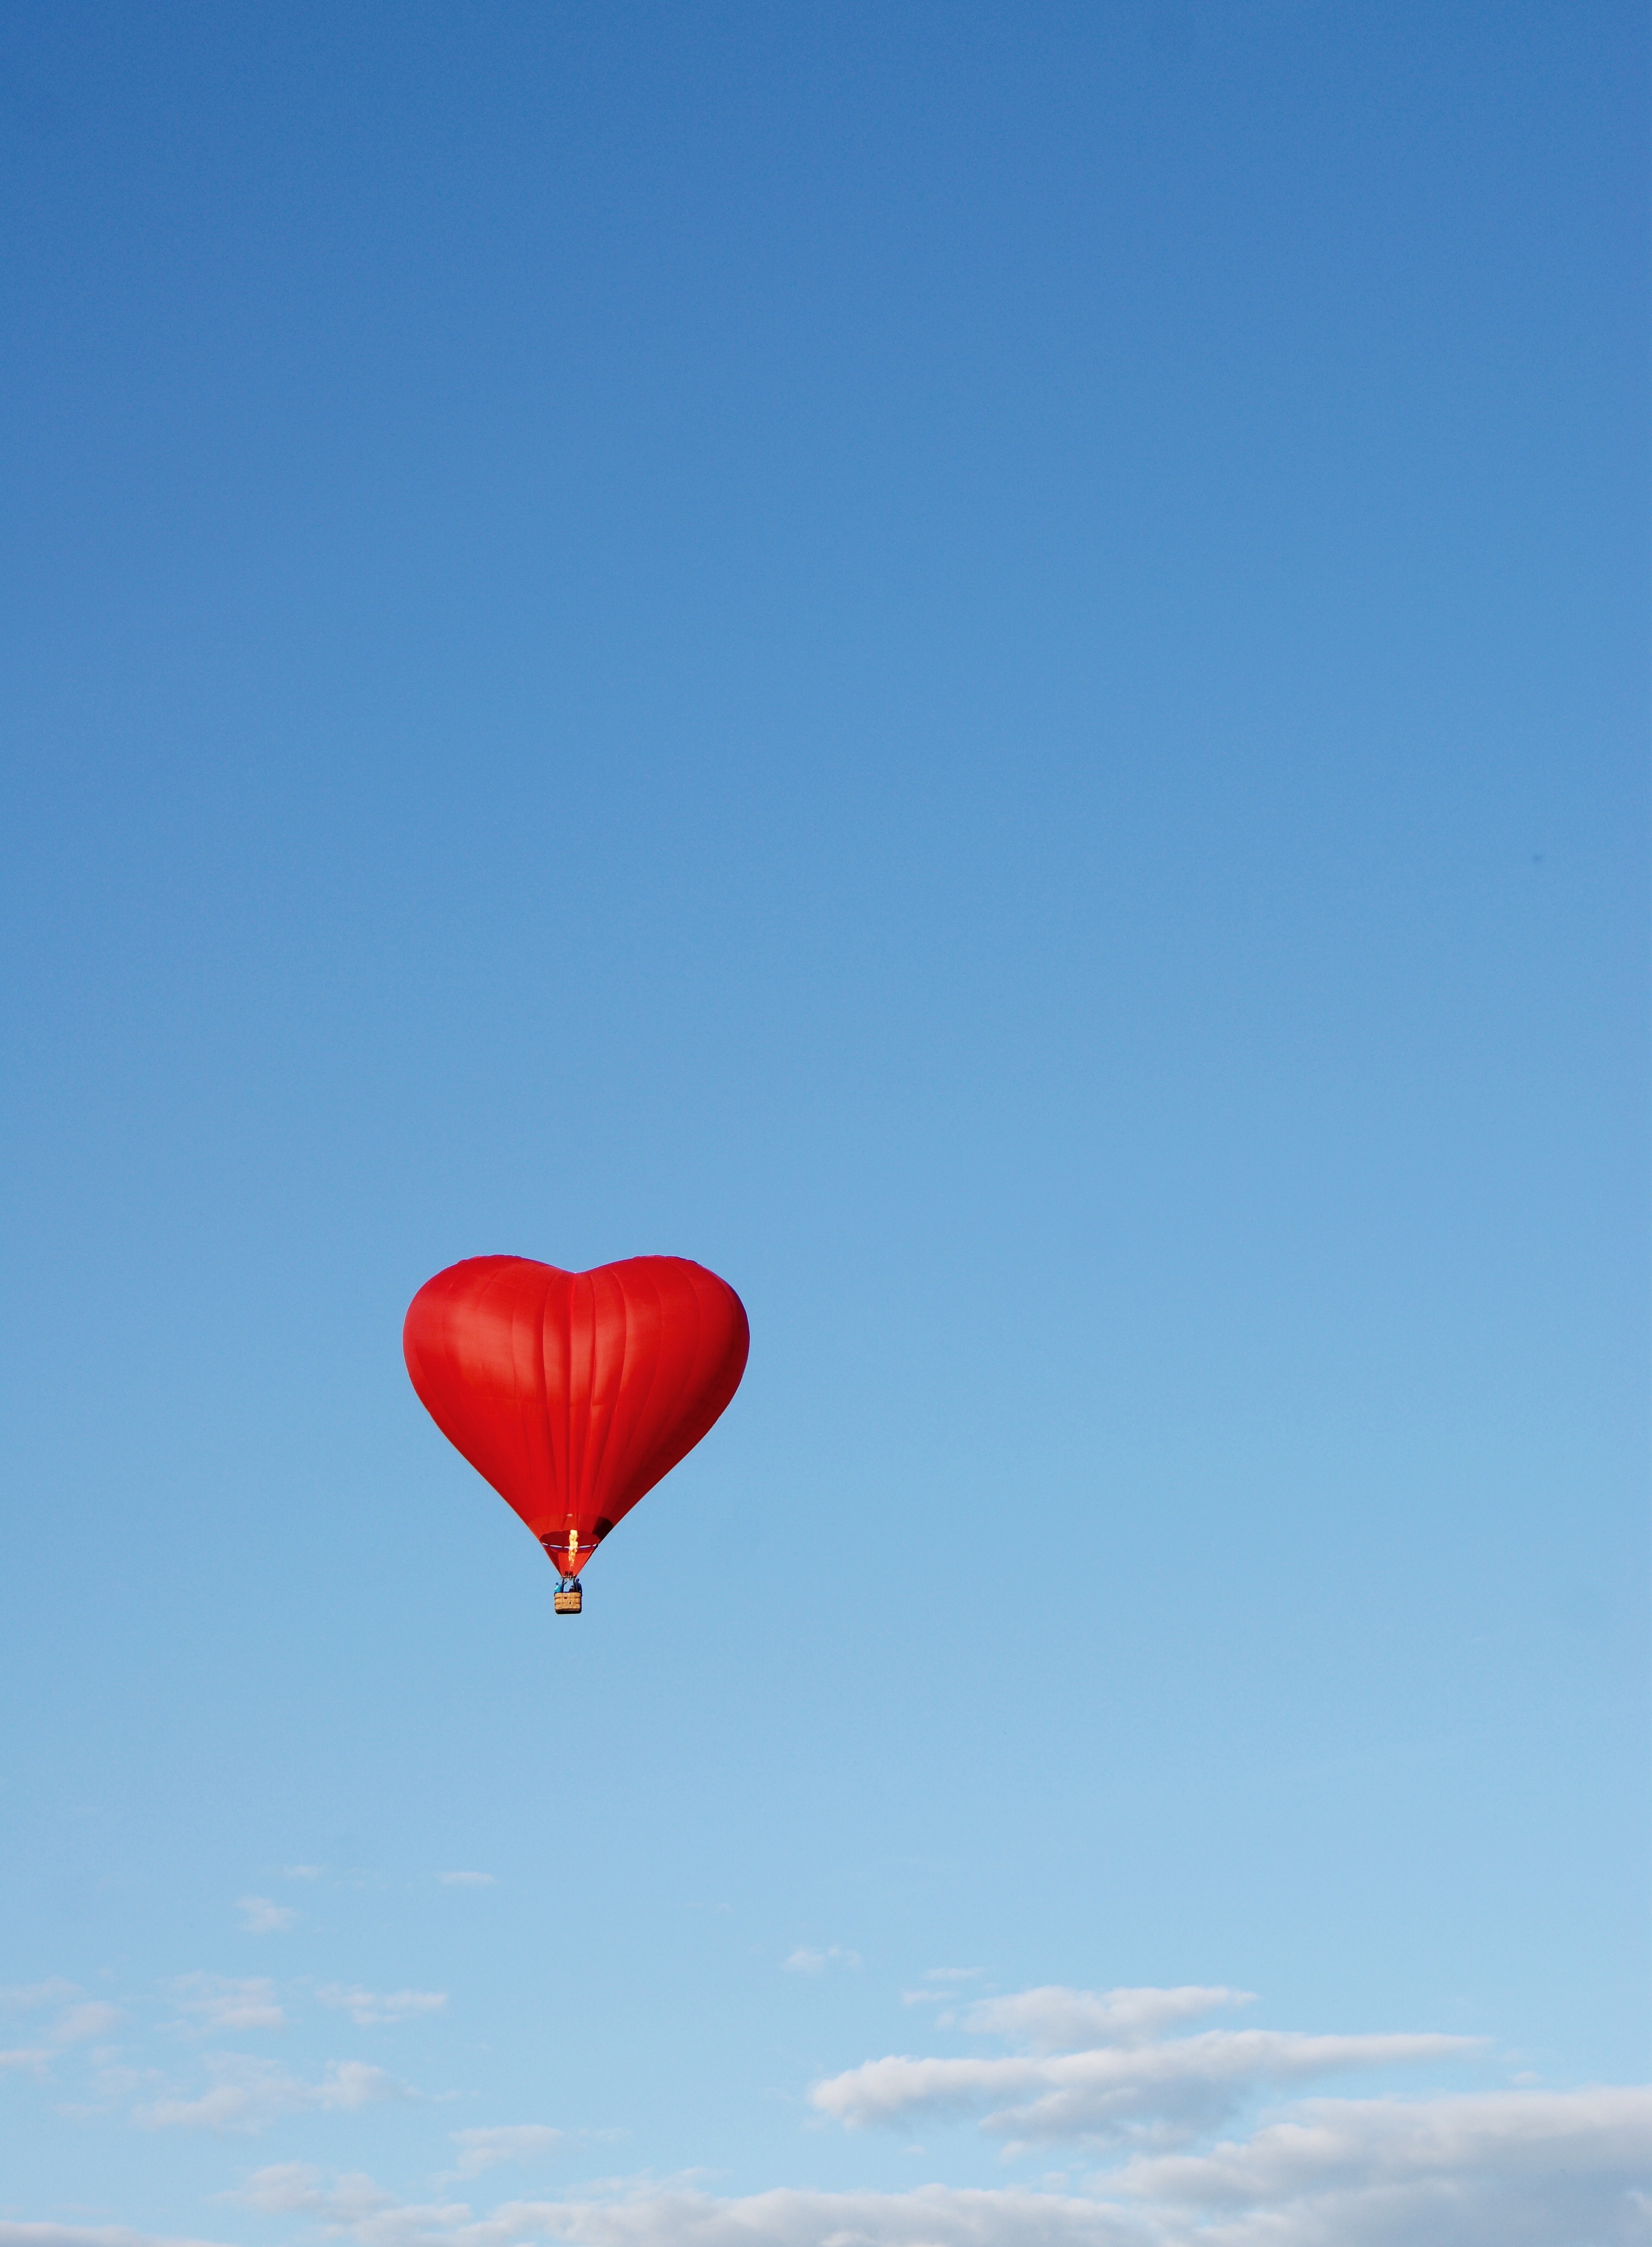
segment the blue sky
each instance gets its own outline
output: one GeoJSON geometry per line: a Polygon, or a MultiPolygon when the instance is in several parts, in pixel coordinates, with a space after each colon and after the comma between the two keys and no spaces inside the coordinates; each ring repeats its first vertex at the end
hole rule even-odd
{"type": "Polygon", "coordinates": [[[0,173],[6,213],[3,864],[6,1567],[0,1574],[0,2247],[148,2241],[457,2247],[1084,2243],[1425,2242],[1449,2189],[1459,2240],[1628,2240],[1649,2061],[1647,905],[1647,20],[1632,7],[50,8],[20,5],[0,31],[0,173]],[[638,1252],[693,1255],[740,1289],[754,1348],[734,1406],[590,1567],[580,1622],[552,1622],[543,1558],[420,1411],[399,1356],[406,1302],[445,1263],[501,1250],[579,1268],[638,1252]]]}

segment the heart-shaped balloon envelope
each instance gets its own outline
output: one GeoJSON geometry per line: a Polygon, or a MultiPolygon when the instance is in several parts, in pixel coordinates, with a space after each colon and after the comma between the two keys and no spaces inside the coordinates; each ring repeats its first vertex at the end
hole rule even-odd
{"type": "Polygon", "coordinates": [[[522,1518],[566,1576],[573,1578],[607,1533],[708,1431],[731,1400],[746,1365],[750,1337],[745,1310],[734,1289],[699,1264],[678,1258],[647,1255],[575,1274],[521,1257],[489,1256],[466,1260],[436,1274],[414,1296],[404,1324],[404,1354],[415,1391],[444,1434],[522,1518]]]}

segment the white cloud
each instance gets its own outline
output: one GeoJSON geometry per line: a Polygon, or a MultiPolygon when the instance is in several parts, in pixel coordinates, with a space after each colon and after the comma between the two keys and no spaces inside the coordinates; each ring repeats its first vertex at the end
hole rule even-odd
{"type": "Polygon", "coordinates": [[[309,1864],[298,1864],[283,1868],[283,1877],[290,1880],[314,1881],[324,1877],[326,1867],[309,1864]]]}
{"type": "Polygon", "coordinates": [[[1166,2043],[1005,2059],[889,2058],[867,2063],[814,2086],[809,2096],[816,2108],[851,2126],[905,2123],[918,2114],[965,2114],[985,2107],[982,2127],[1018,2141],[1181,2143],[1221,2123],[1260,2093],[1334,2074],[1462,2057],[1478,2048],[1474,2039],[1436,2035],[1313,2036],[1287,2032],[1212,2032],[1166,2043]]]}
{"type": "Polygon", "coordinates": [[[159,2099],[134,2109],[134,2119],[146,2128],[195,2128],[222,2134],[253,2134],[289,2114],[308,2111],[351,2111],[404,2094],[380,2069],[356,2062],[330,2062],[321,2080],[307,2082],[284,2071],[276,2063],[244,2055],[217,2055],[208,2060],[213,2086],[196,2099],[159,2099]]]}
{"type": "Polygon", "coordinates": [[[834,1963],[857,1969],[863,1964],[858,1953],[835,1944],[822,1950],[802,1945],[794,1950],[783,1962],[785,1970],[812,1975],[823,1973],[829,1965],[834,1963]]]}
{"type": "Polygon", "coordinates": [[[375,2025],[396,2022],[410,2017],[444,2010],[447,2002],[446,1993],[406,1990],[382,1995],[359,1987],[330,1984],[317,1989],[317,1999],[331,2009],[347,2011],[358,2025],[375,2025]]]}
{"type": "Polygon", "coordinates": [[[52,2031],[54,2043],[63,2046],[106,2038],[119,2025],[124,2017],[119,2008],[111,2004],[99,2001],[85,2001],[69,2006],[52,2031]]]}
{"type": "Polygon", "coordinates": [[[172,2236],[142,2233],[117,2226],[79,2226],[49,2223],[0,2222],[0,2247],[214,2247],[212,2243],[172,2236]]]}
{"type": "Polygon", "coordinates": [[[287,2018],[270,1980],[263,1977],[232,1978],[198,1971],[178,1978],[171,1986],[174,2005],[183,2025],[204,2033],[283,2028],[287,2018]]]}
{"type": "Polygon", "coordinates": [[[1254,2002],[1252,1994],[1223,1987],[1124,1988],[1104,1991],[1077,1991],[1060,1986],[1046,1986],[1009,1996],[974,2000],[959,2018],[959,2025],[972,2033],[995,2036],[1020,2048],[1041,2053],[1067,2052],[1100,2046],[1136,2046],[1159,2037],[1165,2030],[1217,2011],[1254,2002]]]}
{"type": "Polygon", "coordinates": [[[465,2176],[475,2175],[495,2165],[509,2162],[521,2163],[542,2158],[562,2141],[563,2133],[548,2125],[515,2125],[466,2128],[450,2134],[460,2150],[456,2173],[465,2176]]]}
{"type": "Polygon", "coordinates": [[[307,2218],[323,2232],[369,2247],[513,2247],[523,2241],[564,2242],[564,2247],[1643,2247],[1652,2208],[1652,2090],[1599,2089],[1556,2093],[1496,2092],[1413,2100],[1314,2101],[1240,2143],[1172,2160],[1132,2162],[1088,2194],[1065,2189],[963,2190],[934,2185],[904,2193],[780,2190],[721,2199],[682,2184],[641,2183],[607,2196],[502,2203],[488,2213],[462,2203],[403,2203],[361,2175],[332,2179],[297,2165],[259,2170],[240,2198],[263,2213],[307,2218]]]}
{"type": "Polygon", "coordinates": [[[1652,2229],[1652,2087],[1601,2087],[1560,2093],[1498,2091],[1422,2099],[1307,2102],[1241,2143],[1221,2145],[1205,2154],[1133,2162],[1116,2179],[1116,2186],[1157,2210],[1171,2238],[1198,2238],[1218,2247],[1382,2247],[1392,2242],[1450,2239],[1453,2247],[1606,2247],[1645,2238],[1652,2229]]]}
{"type": "MultiPolygon", "coordinates": [[[[27,2011],[60,2005],[65,2009],[50,2033],[53,2045],[61,2047],[107,2036],[124,2018],[119,2008],[102,2001],[82,2000],[78,1984],[58,1977],[27,1985],[15,1985],[0,1991],[0,2008],[27,2011]]],[[[0,2068],[38,2068],[50,2057],[46,2052],[32,2048],[0,2052],[0,2068]]]]}
{"type": "Polygon", "coordinates": [[[463,2203],[403,2203],[360,2173],[336,2176],[331,2182],[308,2164],[292,2163],[263,2168],[254,2174],[236,2198],[260,2214],[306,2217],[328,2237],[343,2237],[367,2247],[438,2247],[438,2243],[454,2242],[456,2247],[505,2247],[536,2234],[532,2223],[514,2226],[500,2220],[514,2211],[503,2210],[490,2223],[474,2224],[469,2207],[463,2203]]]}
{"type": "MultiPolygon", "coordinates": [[[[1433,2061],[1474,2048],[1460,2038],[1216,2031],[1178,2035],[1178,2026],[1229,1992],[1022,1993],[970,2025],[1034,2047],[998,2058],[877,2060],[816,2087],[821,2110],[868,2121],[958,2107],[1027,2136],[1042,2112],[1044,2135],[1118,2149],[1089,2176],[1075,2164],[1017,2188],[825,2193],[789,2189],[720,2198],[689,2177],[631,2180],[570,2196],[497,2201],[404,2200],[360,2173],[333,2175],[293,2163],[258,2168],[236,2197],[245,2208],[283,2218],[297,2247],[1641,2247],[1652,2231],[1652,2088],[1502,2089],[1348,2098],[1299,2095],[1333,2069],[1433,2061]],[[1098,2040],[1077,2052],[1036,2048],[1082,2020],[1098,2040]]],[[[147,2127],[245,2131],[300,2112],[350,2111],[404,2093],[378,2069],[336,2065],[311,2082],[244,2055],[218,2059],[203,2097],[157,2099],[136,2114],[147,2127]]],[[[547,2124],[516,2124],[451,2132],[462,2178],[551,2154],[564,2140],[547,2124]]],[[[199,2247],[116,2229],[0,2223],[0,2247],[199,2247]]]]}
{"type": "Polygon", "coordinates": [[[1090,2202],[1058,2203],[1050,2196],[953,2191],[935,2186],[904,2195],[773,2191],[741,2199],[718,2199],[690,2188],[647,2184],[614,2197],[509,2202],[480,2216],[466,2203],[401,2203],[360,2175],[327,2181],[313,2170],[295,2165],[258,2172],[240,2197],[261,2213],[307,2216],[325,2233],[376,2247],[503,2247],[529,2240],[568,2243],[568,2247],[1142,2247],[1152,2238],[1134,2218],[1109,2215],[1090,2202]],[[1027,2212],[1015,2223],[1017,2203],[1027,2212]]]}
{"type": "Polygon", "coordinates": [[[299,1916],[296,1909],[256,1895],[246,1895],[237,1900],[236,1909],[242,1913],[243,1929],[256,1933],[266,1933],[283,1930],[292,1925],[299,1916]]]}
{"type": "MultiPolygon", "coordinates": [[[[163,2071],[134,2066],[101,2054],[93,2054],[92,2087],[104,2105],[100,2107],[80,2110],[87,2113],[109,2111],[110,2106],[137,2097],[140,2093],[164,2089],[167,2081],[163,2071]]],[[[66,2113],[77,2110],[65,2107],[58,2110],[66,2113]]]]}
{"type": "Polygon", "coordinates": [[[483,1872],[459,1870],[441,1872],[437,1876],[440,1884],[450,1887],[474,1888],[486,1888],[497,1884],[495,1875],[483,1872]]]}
{"type": "Polygon", "coordinates": [[[941,2005],[954,2003],[960,1993],[959,1985],[979,1978],[982,1971],[980,1968],[940,1967],[925,1970],[923,1988],[904,1991],[901,1994],[902,2004],[909,2005],[941,2005]]]}
{"type": "Polygon", "coordinates": [[[67,2001],[81,1995],[78,1985],[60,1977],[52,1977],[33,1984],[0,1988],[0,2006],[9,2010],[29,2010],[67,2001]]]}
{"type": "Polygon", "coordinates": [[[0,2005],[15,2013],[31,2013],[48,2005],[63,2005],[63,2012],[50,2031],[51,2047],[43,2045],[15,2045],[7,2052],[0,2052],[0,2074],[44,2074],[54,2051],[68,2045],[86,2045],[98,2036],[106,2036],[124,2018],[119,2006],[97,2000],[84,2000],[77,2005],[65,2005],[65,2001],[81,1995],[73,1982],[32,1982],[15,1989],[0,1989],[0,2005]]]}

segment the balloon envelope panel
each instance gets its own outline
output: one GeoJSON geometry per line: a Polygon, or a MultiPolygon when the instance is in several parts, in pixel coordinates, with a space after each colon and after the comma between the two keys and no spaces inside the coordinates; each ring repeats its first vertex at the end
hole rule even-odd
{"type": "Polygon", "coordinates": [[[703,1267],[679,1257],[638,1257],[577,1274],[517,1256],[468,1259],[433,1276],[416,1294],[404,1322],[404,1354],[415,1391],[445,1435],[511,1506],[570,1574],[576,1574],[597,1543],[709,1430],[735,1393],[750,1347],[747,1315],[734,1290],[703,1267]]]}

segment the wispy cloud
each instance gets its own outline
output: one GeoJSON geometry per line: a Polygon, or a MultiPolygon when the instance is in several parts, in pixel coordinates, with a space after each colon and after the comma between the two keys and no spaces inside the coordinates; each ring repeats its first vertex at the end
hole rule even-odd
{"type": "Polygon", "coordinates": [[[81,2226],[49,2223],[0,2222],[0,2247],[215,2247],[215,2243],[175,2236],[141,2232],[118,2226],[81,2226]]]}
{"type": "Polygon", "coordinates": [[[443,2010],[447,2001],[446,1993],[409,1990],[381,1994],[357,1986],[327,1984],[316,1990],[317,2000],[326,2007],[348,2011],[358,2026],[384,2025],[443,2010]]]}
{"type": "MultiPolygon", "coordinates": [[[[1091,2149],[1036,2183],[984,2191],[932,2184],[906,2192],[774,2190],[743,2197],[717,2197],[696,2177],[623,2180],[576,2195],[488,2201],[442,2197],[442,2184],[550,2157],[570,2141],[548,2123],[506,2124],[449,2132],[458,2168],[424,2200],[406,2200],[361,2173],[334,2175],[293,2162],[257,2168],[236,2196],[244,2208],[285,2219],[297,2247],[817,2247],[833,2240],[851,2247],[1408,2247],[1449,2239],[1452,2247],[1642,2247],[1652,2210],[1652,2088],[1509,2089],[1335,2098],[1318,2087],[1335,2069],[1435,2063],[1477,2049],[1455,2037],[1184,2029],[1189,2020],[1240,2001],[1237,1992],[1203,1988],[1175,1991],[1032,1991],[966,2006],[964,2026],[1019,2047],[1002,2055],[877,2059],[816,2086],[818,2111],[868,2123],[962,2113],[1003,2134],[1091,2149]]],[[[410,2093],[377,2068],[334,2062],[315,2079],[238,2053],[210,2059],[205,2092],[186,2098],[155,2086],[133,2118],[149,2128],[250,2133],[296,2114],[351,2112],[410,2093]]],[[[0,2223],[0,2247],[205,2247],[114,2227],[0,2223]]],[[[202,2019],[262,2007],[271,1985],[199,1976],[174,1985],[174,1996],[200,2001],[202,2019]]],[[[72,1985],[55,1984],[37,2004],[68,2011],[85,2001],[72,1985]]],[[[337,1984],[338,1999],[383,2007],[394,2000],[337,1984]]],[[[20,2060],[42,2066],[64,2047],[43,2046],[20,2060]]]]}
{"type": "Polygon", "coordinates": [[[270,2061],[246,2055],[218,2055],[208,2061],[212,2086],[198,2098],[155,2100],[136,2108],[133,2119],[149,2129],[201,2129],[220,2134],[255,2134],[287,2115],[309,2111],[352,2111],[406,2094],[381,2069],[355,2062],[331,2062],[319,2080],[305,2081],[270,2061]]]}
{"type": "Polygon", "coordinates": [[[973,2034],[994,2036],[1020,2048],[1042,2053],[1062,2052],[1103,2046],[1136,2046],[1160,2037],[1168,2029],[1220,2010],[1253,2004],[1253,1994],[1224,1987],[1128,1988],[1091,1992],[1050,1984],[1013,1995],[973,2000],[960,2014],[957,2024],[973,2034]]]}
{"type": "Polygon", "coordinates": [[[49,2049],[39,2047],[17,2047],[0,2051],[0,2072],[42,2073],[52,2056],[49,2049]]]}
{"type": "Polygon", "coordinates": [[[286,2012],[276,1998],[274,1983],[264,1977],[233,1978],[197,1971],[178,1978],[169,1986],[181,2025],[201,2033],[239,2032],[261,2029],[280,2029],[286,2025],[286,2012]]]}
{"type": "Polygon", "coordinates": [[[167,2088],[167,2080],[163,2070],[134,2065],[112,2056],[95,2054],[92,2081],[99,2103],[96,2107],[78,2110],[65,2106],[61,2112],[106,2113],[147,2093],[158,2093],[167,2088]]]}
{"type": "MultiPolygon", "coordinates": [[[[0,1990],[0,2008],[10,2011],[33,2011],[61,2006],[59,2018],[48,2032],[52,2046],[62,2048],[108,2037],[125,2018],[119,2008],[105,2001],[85,1999],[78,1985],[59,1977],[0,1990]]],[[[32,2046],[0,2052],[0,2069],[40,2071],[51,2055],[47,2049],[32,2046]]]]}
{"type": "Polygon", "coordinates": [[[485,1888],[498,1884],[495,1876],[484,1872],[462,1870],[440,1872],[437,1875],[438,1882],[443,1886],[462,1888],[485,1888]]]}
{"type": "Polygon", "coordinates": [[[283,1868],[283,1877],[291,1880],[311,1882],[324,1877],[327,1868],[324,1866],[306,1864],[297,1864],[283,1868]]]}
{"type": "MultiPolygon", "coordinates": [[[[471,2210],[466,2203],[406,2203],[359,2173],[327,2178],[319,2170],[304,2163],[283,2163],[259,2168],[233,2198],[260,2214],[306,2217],[327,2235],[356,2240],[366,2247],[427,2247],[464,2229],[469,2241],[471,2210]]],[[[508,2234],[481,2227],[475,2247],[503,2247],[508,2234]]],[[[532,2232],[518,2229],[515,2237],[532,2237],[532,2232]]]]}
{"type": "Polygon", "coordinates": [[[835,1945],[823,1950],[802,1945],[795,1949],[783,1961],[784,1970],[810,1975],[823,1973],[829,1965],[835,1964],[858,1969],[862,1964],[860,1955],[853,1950],[835,1945]]]}
{"type": "Polygon", "coordinates": [[[577,2247],[1140,2247],[1150,2236],[1083,2202],[1065,2203],[1081,2220],[1076,2227],[1060,2223],[1062,2204],[1048,2196],[956,2192],[936,2187],[905,2195],[774,2191],[737,2199],[717,2199],[690,2187],[644,2183],[608,2196],[509,2202],[481,2216],[467,2203],[403,2203],[364,2176],[332,2177],[297,2164],[260,2170],[238,2197],[262,2214],[306,2217],[325,2234],[370,2247],[506,2247],[524,2240],[563,2242],[577,2247]]]}
{"type": "Polygon", "coordinates": [[[1239,2237],[1259,2237],[1266,2212],[1291,2207],[1310,2214],[1326,2238],[1364,2237],[1355,2222],[1361,2199],[1399,2199],[1411,2209],[1411,2237],[1469,2237],[1449,2213],[1458,2199],[1479,2197],[1485,2235],[1506,2242],[1627,2238],[1630,2234],[1599,2223],[1608,2201],[1618,2201],[1621,2216],[1652,2217],[1652,2088],[1599,2087],[1563,2093],[1512,2090],[1410,2100],[1317,2100],[1300,2104],[1288,2120],[1268,2124],[1246,2141],[1221,2145],[1202,2154],[1135,2160],[1120,2171],[1115,2185],[1143,2203],[1240,2223],[1239,2237]],[[1594,2219],[1581,2218],[1576,2186],[1594,2203],[1594,2219]]]}
{"type": "Polygon", "coordinates": [[[262,1934],[284,1930],[295,1923],[299,1915],[295,1909],[257,1895],[245,1895],[237,1900],[236,1909],[241,1913],[243,1930],[262,1934]]]}
{"type": "Polygon", "coordinates": [[[907,2125],[913,2118],[976,2115],[984,2129],[1013,2140],[1160,2148],[1182,2145],[1221,2125],[1255,2099],[1348,2073],[1459,2059],[1480,2048],[1476,2039],[1436,2034],[1314,2035],[1295,2032],[1215,2030],[1172,2038],[1168,2030],[1219,2007],[1248,2002],[1245,1994],[1216,1986],[1087,1992],[1052,1987],[975,2002],[964,2012],[962,2025],[1021,2046],[1010,2057],[884,2057],[816,2084],[809,2096],[816,2109],[850,2125],[907,2125]]]}
{"type": "Polygon", "coordinates": [[[103,2001],[84,2001],[69,2006],[52,2029],[53,2041],[61,2046],[108,2038],[125,2018],[120,2008],[103,2001]]]}
{"type": "Polygon", "coordinates": [[[901,2002],[907,2005],[948,2005],[955,2004],[962,1993],[962,1985],[980,1977],[981,1969],[943,1967],[927,1970],[923,1977],[923,1986],[901,1991],[901,2002]]]}
{"type": "MultiPolygon", "coordinates": [[[[588,2247],[818,2247],[831,2240],[858,2247],[1410,2247],[1450,2238],[1452,2247],[1546,2247],[1560,2239],[1601,2247],[1641,2247],[1652,2196],[1652,2090],[1606,2088],[1553,2093],[1509,2091],[1418,2100],[1311,2102],[1241,2142],[1198,2155],[1132,2163],[1089,2191],[926,2188],[901,2193],[780,2190],[721,2199],[688,2187],[644,2182],[603,2196],[504,2203],[485,2214],[463,2203],[404,2203],[363,2175],[333,2177],[294,2164],[258,2171],[239,2198],[262,2213],[305,2218],[323,2233],[373,2247],[511,2247],[518,2241],[552,2241],[588,2247]]],[[[93,2234],[11,2240],[0,2226],[0,2247],[94,2247],[93,2234]]]]}
{"type": "Polygon", "coordinates": [[[7,2010],[30,2010],[65,2002],[82,1994],[78,1984],[60,1977],[51,1977],[33,1984],[0,1987],[0,2008],[7,2010]]]}
{"type": "Polygon", "coordinates": [[[461,2129],[450,2134],[459,2151],[456,2173],[462,2176],[478,2175],[492,2167],[506,2163],[522,2163],[542,2159],[563,2141],[563,2133],[548,2125],[509,2125],[461,2129]]]}

